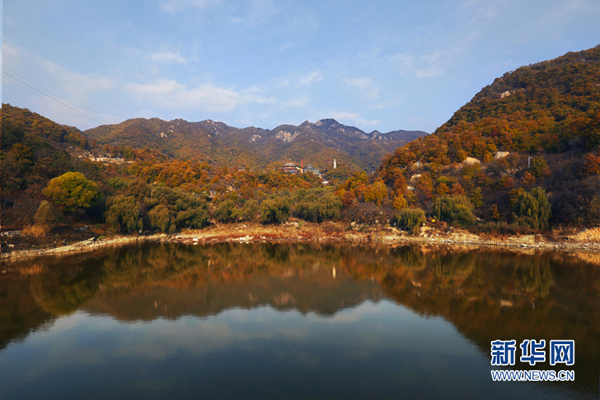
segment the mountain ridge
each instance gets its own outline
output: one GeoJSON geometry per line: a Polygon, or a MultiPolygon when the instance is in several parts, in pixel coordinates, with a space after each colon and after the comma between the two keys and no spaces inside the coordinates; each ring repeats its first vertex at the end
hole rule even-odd
{"type": "Polygon", "coordinates": [[[181,119],[167,121],[157,118],[132,118],[118,124],[104,125],[84,131],[85,136],[102,145],[106,144],[136,148],[148,148],[160,151],[171,157],[197,159],[214,163],[218,165],[231,165],[231,155],[238,157],[235,164],[243,167],[264,168],[270,163],[290,159],[294,161],[306,159],[318,168],[326,169],[334,158],[353,169],[374,170],[384,156],[399,146],[426,134],[424,131],[413,131],[399,130],[382,133],[378,131],[365,132],[356,127],[344,125],[330,118],[312,122],[306,121],[299,125],[282,124],[272,129],[266,129],[254,126],[241,128],[232,127],[221,121],[207,120],[192,122],[181,119]]]}

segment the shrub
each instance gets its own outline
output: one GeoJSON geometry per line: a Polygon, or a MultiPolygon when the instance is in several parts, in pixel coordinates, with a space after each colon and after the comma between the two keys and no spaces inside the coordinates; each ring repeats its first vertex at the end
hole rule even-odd
{"type": "Polygon", "coordinates": [[[395,220],[397,211],[390,207],[383,205],[379,207],[374,203],[360,203],[356,206],[345,209],[342,214],[342,218],[346,221],[354,221],[360,223],[367,224],[386,223],[395,220]]]}
{"type": "Polygon", "coordinates": [[[397,216],[396,219],[399,227],[404,230],[411,231],[414,235],[418,233],[419,229],[426,221],[425,213],[422,209],[418,208],[403,208],[397,216]]]}
{"type": "Polygon", "coordinates": [[[43,200],[40,204],[34,216],[34,221],[35,225],[40,226],[50,226],[55,220],[54,211],[50,202],[43,200]]]}
{"type": "Polygon", "coordinates": [[[432,214],[436,219],[464,227],[472,226],[475,222],[476,218],[471,211],[472,207],[471,203],[467,197],[463,195],[452,196],[444,195],[437,198],[434,202],[432,210],[432,214]]]}
{"type": "Polygon", "coordinates": [[[29,225],[23,228],[23,234],[26,236],[32,237],[39,238],[45,237],[50,231],[51,230],[50,226],[46,225],[37,225],[33,224],[35,225],[29,225]]]}

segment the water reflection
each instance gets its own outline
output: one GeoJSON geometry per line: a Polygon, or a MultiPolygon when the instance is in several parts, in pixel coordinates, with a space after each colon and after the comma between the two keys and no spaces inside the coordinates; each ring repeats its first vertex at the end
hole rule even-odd
{"type": "Polygon", "coordinates": [[[27,382],[38,382],[32,388],[54,387],[50,378],[71,382],[77,377],[91,387],[107,380],[120,382],[109,397],[124,397],[124,392],[143,397],[171,397],[173,390],[185,397],[201,384],[213,389],[213,398],[238,397],[235,387],[222,380],[228,377],[246,390],[244,397],[365,397],[396,397],[399,389],[415,397],[482,397],[551,397],[557,395],[597,398],[600,363],[600,313],[597,306],[600,289],[600,268],[565,255],[547,254],[534,256],[497,251],[452,251],[436,248],[401,247],[397,248],[292,244],[191,246],[150,244],[105,250],[98,254],[25,263],[2,277],[0,315],[0,387],[13,387],[9,393],[20,398],[35,397],[36,392],[23,389],[27,382]],[[500,339],[575,339],[576,345],[575,384],[491,384],[489,360],[490,340],[500,339]],[[305,386],[308,379],[320,383],[323,393],[305,386]],[[181,365],[198,370],[190,376],[181,365]]]}

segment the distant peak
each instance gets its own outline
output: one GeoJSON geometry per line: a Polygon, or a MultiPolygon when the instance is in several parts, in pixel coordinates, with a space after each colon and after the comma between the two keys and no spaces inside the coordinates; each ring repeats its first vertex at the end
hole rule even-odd
{"type": "Polygon", "coordinates": [[[321,126],[325,125],[330,126],[335,125],[339,125],[339,124],[336,120],[331,118],[326,118],[328,119],[322,119],[316,122],[315,125],[317,126],[321,126]]]}

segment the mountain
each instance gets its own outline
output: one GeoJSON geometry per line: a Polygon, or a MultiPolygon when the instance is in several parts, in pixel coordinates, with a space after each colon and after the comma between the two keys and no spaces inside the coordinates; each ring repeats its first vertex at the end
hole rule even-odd
{"type": "Polygon", "coordinates": [[[545,190],[552,204],[552,223],[592,223],[600,219],[600,73],[600,45],[588,50],[568,53],[561,57],[527,66],[506,73],[484,88],[431,135],[418,138],[387,156],[378,170],[378,175],[391,185],[401,187],[404,181],[408,183],[420,206],[428,210],[436,195],[446,194],[449,188],[456,184],[455,194],[466,192],[478,209],[478,216],[488,220],[507,221],[514,220],[515,201],[522,191],[528,191],[538,186],[545,190]]]}
{"type": "Polygon", "coordinates": [[[229,126],[222,122],[207,120],[199,122],[190,122],[180,119],[166,121],[156,118],[149,119],[137,118],[114,125],[106,125],[85,131],[85,135],[101,144],[157,150],[171,157],[207,161],[219,165],[236,166],[254,168],[264,168],[270,163],[290,159],[296,162],[303,160],[322,170],[330,168],[333,159],[337,159],[339,165],[345,165],[351,169],[373,170],[386,154],[395,148],[427,133],[420,131],[394,131],[386,133],[375,131],[367,133],[355,127],[343,125],[332,119],[325,119],[312,123],[307,121],[298,126],[282,125],[271,130],[251,127],[241,129],[229,126]]]}

